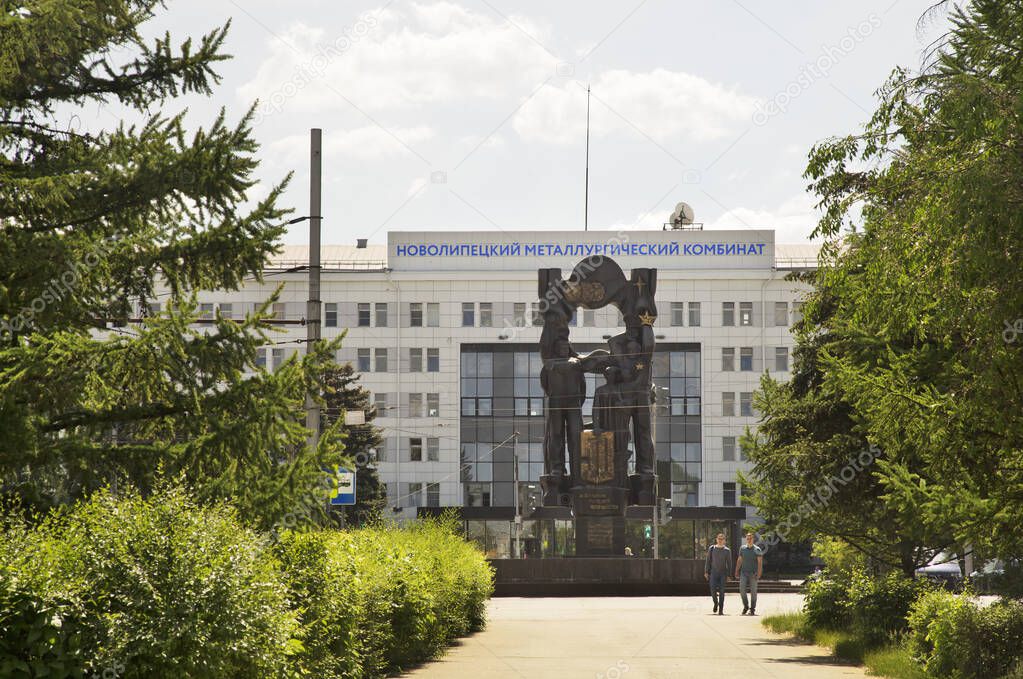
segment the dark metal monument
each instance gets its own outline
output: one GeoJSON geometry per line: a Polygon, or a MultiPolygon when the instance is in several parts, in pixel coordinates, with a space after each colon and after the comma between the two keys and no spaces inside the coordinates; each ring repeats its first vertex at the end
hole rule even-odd
{"type": "Polygon", "coordinates": [[[654,340],[656,269],[634,268],[628,280],[619,265],[609,258],[597,256],[581,261],[564,280],[559,269],[539,269],[539,297],[544,320],[539,349],[543,363],[541,382],[546,396],[544,442],[545,473],[541,478],[544,506],[570,506],[575,519],[575,551],[577,556],[621,556],[624,551],[626,506],[655,504],[655,456],[652,431],[652,363],[654,340]],[[608,347],[579,356],[570,343],[569,322],[577,308],[596,309],[613,304],[623,315],[626,331],[607,340],[608,347]],[[606,382],[595,389],[592,422],[583,422],[582,408],[586,397],[586,373],[602,375],[606,382]],[[629,457],[635,453],[635,473],[628,475],[629,457]]]}

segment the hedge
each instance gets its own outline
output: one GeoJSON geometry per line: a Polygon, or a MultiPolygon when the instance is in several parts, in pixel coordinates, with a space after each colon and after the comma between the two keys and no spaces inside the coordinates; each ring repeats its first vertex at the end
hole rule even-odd
{"type": "Polygon", "coordinates": [[[370,679],[434,656],[452,639],[482,626],[492,575],[482,555],[443,522],[430,522],[405,530],[391,528],[285,534],[279,543],[245,527],[230,506],[198,507],[182,490],[166,489],[146,499],[101,492],[72,507],[56,511],[34,526],[8,517],[0,537],[0,676],[177,677],[203,678],[317,676],[370,679]]]}

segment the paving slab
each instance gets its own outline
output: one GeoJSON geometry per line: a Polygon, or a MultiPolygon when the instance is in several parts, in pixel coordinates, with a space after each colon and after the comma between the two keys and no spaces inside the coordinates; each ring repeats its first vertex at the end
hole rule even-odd
{"type": "Polygon", "coordinates": [[[758,604],[758,617],[742,616],[738,595],[729,595],[724,616],[713,615],[710,597],[497,598],[490,601],[488,629],[459,641],[440,658],[401,676],[421,679],[667,679],[751,677],[803,678],[866,677],[862,668],[841,663],[830,656],[826,650],[767,632],[760,623],[760,616],[798,610],[802,604],[801,594],[761,594],[758,604]]]}

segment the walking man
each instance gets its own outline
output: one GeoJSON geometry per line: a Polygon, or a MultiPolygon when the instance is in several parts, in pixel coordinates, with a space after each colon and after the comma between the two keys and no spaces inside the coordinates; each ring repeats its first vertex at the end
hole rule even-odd
{"type": "Polygon", "coordinates": [[[732,570],[732,558],[730,550],[725,543],[725,536],[722,532],[716,535],[716,544],[709,547],[705,569],[705,579],[709,581],[714,607],[713,612],[723,616],[723,609],[726,581],[732,570]]]}
{"type": "Polygon", "coordinates": [[[755,611],[757,602],[757,596],[758,582],[762,575],[763,563],[763,550],[754,544],[754,536],[753,532],[747,532],[745,544],[739,550],[736,566],[736,577],[739,581],[739,589],[743,607],[742,615],[756,615],[755,611]],[[750,598],[747,600],[747,588],[750,592],[750,598]]]}

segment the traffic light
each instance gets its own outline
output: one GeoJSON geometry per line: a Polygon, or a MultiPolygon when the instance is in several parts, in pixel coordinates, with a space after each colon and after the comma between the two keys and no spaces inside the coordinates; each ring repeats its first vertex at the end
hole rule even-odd
{"type": "Polygon", "coordinates": [[[644,524],[644,539],[652,539],[652,525],[648,524],[644,524]]]}

